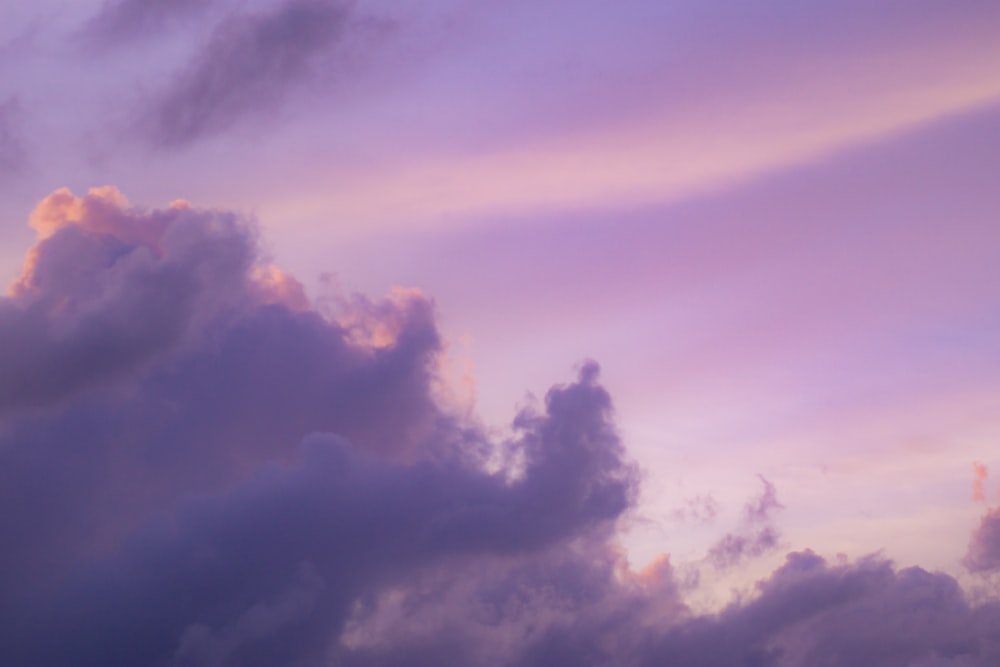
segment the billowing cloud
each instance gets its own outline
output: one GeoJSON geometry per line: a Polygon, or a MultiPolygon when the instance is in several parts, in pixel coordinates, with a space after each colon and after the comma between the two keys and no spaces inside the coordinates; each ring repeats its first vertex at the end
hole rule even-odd
{"type": "Polygon", "coordinates": [[[155,211],[136,210],[114,188],[100,188],[80,197],[61,189],[39,204],[31,219],[40,237],[0,311],[3,424],[0,446],[0,533],[8,547],[0,557],[6,642],[31,664],[157,664],[175,655],[198,664],[250,664],[242,653],[248,641],[255,654],[288,631],[295,642],[280,653],[291,658],[312,651],[319,637],[335,638],[353,601],[369,588],[427,564],[474,554],[518,555],[605,529],[630,506],[635,494],[635,476],[612,426],[610,398],[597,382],[597,365],[585,364],[576,383],[551,390],[542,410],[520,412],[511,441],[491,444],[473,426],[459,424],[434,400],[434,363],[440,349],[431,302],[416,291],[401,291],[381,304],[358,298],[339,321],[303,309],[301,289],[283,302],[273,268],[262,269],[253,225],[231,213],[196,209],[183,202],[155,211]],[[495,455],[518,466],[488,472],[486,457],[495,455]]]}
{"type": "MultiPolygon", "coordinates": [[[[616,527],[636,501],[638,475],[616,431],[612,401],[593,362],[584,362],[573,382],[553,387],[538,406],[519,410],[508,437],[496,438],[441,397],[436,374],[443,347],[431,300],[414,289],[399,289],[380,302],[361,297],[330,299],[330,313],[315,309],[294,277],[271,265],[260,250],[253,222],[233,212],[201,209],[181,200],[155,211],[134,207],[114,188],[97,188],[81,197],[60,189],[39,203],[30,219],[39,237],[0,308],[0,566],[0,640],[7,662],[28,665],[204,666],[493,664],[504,665],[853,665],[985,667],[1000,660],[1000,609],[994,604],[971,606],[953,578],[872,558],[832,565],[811,552],[795,552],[751,595],[710,616],[691,611],[667,556],[636,574],[615,543],[616,527]]],[[[746,540],[724,567],[736,567],[756,550],[776,546],[775,511],[781,508],[774,485],[762,477],[763,489],[746,507],[731,540],[746,540]]],[[[990,554],[998,553],[982,527],[976,538],[990,554]]]]}
{"type": "Polygon", "coordinates": [[[346,26],[352,7],[349,1],[291,0],[274,9],[261,13],[232,15],[218,25],[207,42],[146,112],[140,123],[154,143],[161,146],[180,146],[221,131],[242,118],[274,107],[287,90],[309,74],[317,56],[335,43],[346,26]]]}

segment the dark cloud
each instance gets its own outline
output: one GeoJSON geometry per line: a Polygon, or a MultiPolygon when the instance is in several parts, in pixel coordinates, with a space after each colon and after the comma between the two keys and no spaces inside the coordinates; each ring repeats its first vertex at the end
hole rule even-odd
{"type": "Polygon", "coordinates": [[[145,113],[141,121],[142,128],[156,145],[170,147],[180,146],[224,130],[241,119],[275,107],[287,91],[308,76],[317,56],[335,45],[345,29],[353,5],[346,0],[292,0],[267,13],[230,16],[218,26],[207,43],[145,113]]]}
{"type": "Polygon", "coordinates": [[[158,519],[136,530],[114,557],[73,573],[64,589],[42,608],[47,621],[42,633],[22,638],[21,656],[37,665],[159,664],[173,655],[183,664],[297,664],[337,635],[354,600],[368,589],[445,558],[479,553],[521,555],[591,530],[618,516],[629,504],[630,478],[620,462],[593,459],[609,442],[601,443],[603,425],[596,421],[582,428],[568,422],[592,417],[575,409],[600,409],[601,389],[578,383],[550,393],[550,410],[525,437],[536,451],[521,480],[514,482],[459,465],[406,465],[382,462],[331,436],[313,436],[305,441],[297,462],[291,466],[267,465],[229,493],[182,498],[168,523],[158,519]],[[553,480],[551,455],[593,461],[553,480]],[[576,404],[568,409],[558,404],[568,400],[576,404]]]}
{"type": "MultiPolygon", "coordinates": [[[[414,290],[398,290],[384,300],[339,299],[336,313],[317,313],[294,278],[263,262],[252,223],[233,213],[193,208],[182,201],[160,210],[136,209],[111,187],[78,198],[63,189],[42,201],[31,218],[39,237],[21,274],[0,307],[0,591],[0,645],[6,665],[149,667],[490,664],[495,665],[585,665],[986,667],[1000,662],[1000,610],[993,604],[972,607],[953,578],[872,558],[832,565],[810,552],[795,553],[750,596],[711,616],[692,612],[667,557],[636,574],[615,545],[616,526],[637,497],[637,474],[616,434],[611,396],[600,384],[597,364],[584,362],[575,381],[551,388],[540,407],[519,412],[507,440],[496,441],[445,403],[437,389],[442,350],[431,301],[414,290]]],[[[714,550],[729,568],[775,543],[776,488],[762,477],[763,491],[745,507],[740,526],[714,550]]],[[[975,570],[995,567],[992,514],[975,537],[969,559],[975,570]]]]}
{"type": "Polygon", "coordinates": [[[577,382],[549,391],[543,410],[519,413],[512,441],[490,445],[475,428],[457,423],[434,399],[434,370],[440,350],[430,301],[411,290],[378,304],[358,298],[340,320],[328,320],[309,308],[289,276],[259,267],[254,228],[234,214],[194,209],[182,202],[154,212],[135,209],[107,187],[79,198],[60,190],[41,203],[32,217],[41,237],[0,311],[0,328],[9,344],[1,358],[3,424],[0,440],[0,519],[3,643],[22,665],[90,665],[201,664],[295,664],[335,638],[353,602],[368,589],[444,559],[481,554],[515,557],[606,528],[631,506],[636,478],[611,423],[611,398],[598,383],[596,365],[584,364],[577,382]],[[488,472],[483,455],[491,452],[519,466],[488,472]]]}

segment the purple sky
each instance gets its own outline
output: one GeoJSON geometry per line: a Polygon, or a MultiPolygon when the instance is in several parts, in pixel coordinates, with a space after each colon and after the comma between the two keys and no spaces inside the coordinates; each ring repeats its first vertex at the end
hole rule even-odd
{"type": "Polygon", "coordinates": [[[0,487],[0,652],[25,665],[609,665],[989,667],[1000,663],[1000,493],[990,473],[1000,469],[1000,4],[985,1],[775,2],[352,0],[14,0],[0,5],[0,279],[0,487]]]}

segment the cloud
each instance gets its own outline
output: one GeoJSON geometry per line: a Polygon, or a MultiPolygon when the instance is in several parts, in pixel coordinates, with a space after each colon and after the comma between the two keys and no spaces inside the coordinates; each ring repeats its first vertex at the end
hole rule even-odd
{"type": "Polygon", "coordinates": [[[127,43],[132,43],[143,37],[154,35],[179,20],[200,14],[214,4],[216,0],[108,0],[101,8],[87,23],[83,30],[82,35],[87,44],[93,48],[105,50],[127,43]]]}
{"type": "Polygon", "coordinates": [[[67,190],[60,190],[45,198],[32,213],[32,223],[41,238],[30,251],[22,275],[9,291],[10,298],[0,304],[0,329],[11,343],[0,350],[0,413],[19,406],[40,406],[128,372],[131,368],[175,347],[195,322],[240,299],[246,285],[243,277],[253,262],[254,243],[234,216],[175,207],[147,214],[129,209],[123,197],[113,188],[93,189],[83,198],[76,198],[67,190]]]}
{"type": "Polygon", "coordinates": [[[785,508],[777,499],[777,494],[775,486],[768,480],[759,474],[758,476],[764,488],[759,497],[747,503],[744,512],[746,521],[750,523],[757,523],[767,521],[771,518],[771,515],[774,511],[785,508]]]}
{"type": "Polygon", "coordinates": [[[989,572],[1000,570],[1000,508],[994,508],[986,512],[981,519],[980,524],[973,533],[964,562],[969,569],[974,572],[989,572]]]}
{"type": "Polygon", "coordinates": [[[764,487],[760,495],[746,504],[741,524],[735,532],[727,533],[710,548],[707,555],[707,562],[719,570],[732,568],[746,559],[758,557],[773,550],[778,547],[780,535],[772,520],[773,513],[784,507],[778,500],[775,485],[762,476],[757,475],[764,487]]]}
{"type": "Polygon", "coordinates": [[[637,479],[613,427],[611,402],[593,363],[584,364],[576,382],[551,389],[542,408],[519,413],[511,440],[491,443],[472,425],[460,423],[434,400],[434,371],[440,347],[430,300],[414,290],[400,290],[383,303],[356,298],[333,320],[303,307],[301,289],[284,302],[273,271],[261,262],[253,224],[232,213],[199,209],[182,202],[155,211],[135,208],[114,188],[98,188],[81,197],[58,190],[37,205],[31,221],[39,235],[20,277],[0,305],[0,328],[9,344],[0,360],[3,429],[0,436],[0,531],[7,546],[0,556],[4,642],[24,664],[160,664],[175,657],[179,664],[251,664],[265,654],[281,665],[313,653],[320,638],[334,639],[355,599],[371,588],[432,563],[482,554],[516,557],[579,537],[605,532],[634,501],[637,479]],[[484,466],[490,451],[521,462],[516,475],[484,466]]]}
{"type": "Polygon", "coordinates": [[[347,1],[291,0],[275,9],[265,13],[235,15],[223,20],[214,30],[209,40],[146,112],[139,124],[154,144],[164,147],[178,147],[222,131],[243,118],[274,108],[287,91],[309,75],[317,57],[336,43],[346,27],[353,6],[347,1]]]}
{"type": "MultiPolygon", "coordinates": [[[[0,544],[0,643],[10,664],[168,666],[504,664],[511,665],[853,665],[985,667],[1000,660],[998,605],[972,606],[953,578],[872,558],[832,565],[811,552],[795,552],[749,596],[712,615],[697,614],[687,606],[669,557],[635,574],[615,542],[617,524],[635,504],[639,475],[617,434],[611,394],[601,385],[597,363],[584,362],[573,382],[552,386],[541,405],[515,414],[510,435],[498,440],[435,391],[442,349],[432,300],[414,289],[399,289],[379,302],[360,296],[334,299],[325,315],[315,308],[298,282],[262,256],[253,222],[233,212],[203,209],[180,200],[163,209],[141,209],[108,186],[79,197],[60,189],[39,203],[30,219],[38,235],[19,277],[0,306],[0,544]]],[[[776,542],[777,489],[762,477],[763,490],[745,507],[740,526],[717,548],[728,568],[776,542]]],[[[989,514],[974,539],[974,570],[994,568],[996,525],[989,514]]]]}
{"type": "Polygon", "coordinates": [[[973,462],[973,485],[972,492],[973,500],[985,502],[986,498],[985,491],[985,485],[988,475],[988,469],[985,464],[978,462],[973,462]]]}
{"type": "Polygon", "coordinates": [[[577,409],[599,408],[600,389],[578,383],[550,393],[550,412],[524,437],[538,448],[522,480],[509,485],[502,477],[456,465],[403,465],[378,461],[333,436],[310,436],[302,446],[297,463],[289,466],[265,465],[255,475],[228,493],[182,499],[169,525],[157,520],[140,528],[114,557],[97,567],[79,569],[67,587],[46,606],[47,632],[61,636],[59,644],[25,639],[21,656],[35,664],[159,664],[171,656],[228,654],[235,664],[253,664],[262,651],[274,657],[263,664],[292,664],[309,656],[319,642],[337,635],[354,600],[370,588],[444,559],[479,554],[522,555],[595,529],[615,518],[628,507],[630,485],[619,461],[618,468],[579,466],[556,479],[548,456],[570,456],[585,461],[609,443],[600,444],[602,424],[597,421],[582,429],[570,420],[592,421],[577,409]],[[557,403],[575,403],[568,413],[557,403]]]}
{"type": "Polygon", "coordinates": [[[867,664],[888,665],[990,665],[1000,657],[1000,648],[990,629],[1000,622],[1000,610],[995,606],[976,608],[970,606],[953,578],[915,568],[897,570],[888,562],[874,557],[853,564],[832,566],[811,552],[790,553],[784,566],[758,585],[759,596],[748,603],[731,606],[716,617],[690,619],[648,644],[642,664],[727,665],[765,665],[784,666],[817,664],[836,665],[867,664]]]}
{"type": "Polygon", "coordinates": [[[995,638],[1000,606],[970,606],[954,578],[916,568],[896,569],[890,562],[873,557],[834,566],[810,551],[789,553],[784,565],[758,584],[756,596],[749,601],[736,603],[713,615],[695,615],[683,605],[668,566],[654,586],[623,575],[608,552],[592,551],[555,558],[549,554],[528,564],[505,568],[489,564],[475,572],[453,569],[446,583],[422,580],[411,589],[392,589],[359,614],[365,620],[338,665],[431,665],[449,658],[465,664],[506,664],[524,666],[617,665],[690,665],[698,667],[840,665],[988,667],[1000,659],[1000,643],[995,638]]]}
{"type": "Polygon", "coordinates": [[[719,502],[711,495],[700,494],[685,500],[683,507],[677,509],[670,513],[670,517],[675,520],[681,522],[689,522],[701,524],[708,524],[714,521],[719,511],[719,502]]]}

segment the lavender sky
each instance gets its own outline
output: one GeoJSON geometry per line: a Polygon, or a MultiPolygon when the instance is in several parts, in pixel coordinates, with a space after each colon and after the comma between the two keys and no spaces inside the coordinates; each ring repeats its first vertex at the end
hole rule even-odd
{"type": "Polygon", "coordinates": [[[9,0],[0,7],[0,327],[0,655],[29,666],[607,665],[988,667],[1000,664],[1000,495],[991,473],[1000,466],[1000,4],[983,0],[677,1],[665,0],[9,0]]]}

